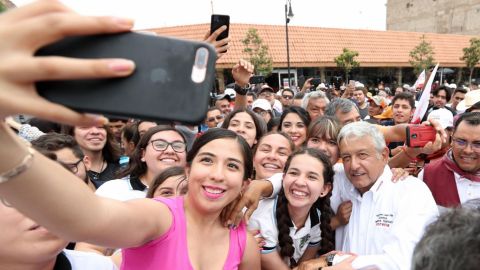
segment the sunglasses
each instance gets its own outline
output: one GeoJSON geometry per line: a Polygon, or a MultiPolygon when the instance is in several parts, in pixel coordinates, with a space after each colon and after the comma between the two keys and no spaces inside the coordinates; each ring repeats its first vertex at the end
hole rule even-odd
{"type": "Polygon", "coordinates": [[[218,115],[214,117],[209,117],[207,120],[207,122],[214,122],[215,120],[215,119],[220,121],[220,120],[224,119],[224,115],[218,115]]]}
{"type": "Polygon", "coordinates": [[[286,95],[282,95],[282,98],[287,99],[291,99],[294,97],[292,96],[286,95]]]}

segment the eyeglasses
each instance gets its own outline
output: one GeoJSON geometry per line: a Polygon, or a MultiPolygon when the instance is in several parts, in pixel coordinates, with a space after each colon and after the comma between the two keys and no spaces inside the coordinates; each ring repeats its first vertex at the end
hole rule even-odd
{"type": "Polygon", "coordinates": [[[469,145],[471,145],[472,150],[476,152],[480,152],[480,141],[477,141],[471,142],[461,139],[453,137],[452,136],[452,140],[457,147],[461,149],[463,149],[467,147],[469,145]]]}
{"type": "Polygon", "coordinates": [[[287,99],[291,99],[294,97],[292,96],[286,95],[282,95],[282,98],[287,99]]]}
{"type": "Polygon", "coordinates": [[[215,119],[220,121],[220,120],[224,119],[224,115],[218,115],[214,117],[209,117],[207,120],[207,122],[214,122],[215,120],[215,119]]]}
{"type": "Polygon", "coordinates": [[[158,140],[152,140],[151,143],[154,150],[159,151],[164,151],[168,148],[169,144],[175,152],[180,153],[185,152],[186,150],[186,145],[184,142],[176,141],[170,143],[166,141],[161,139],[156,139],[158,140]]]}
{"type": "Polygon", "coordinates": [[[76,174],[78,171],[78,166],[83,160],[84,159],[79,159],[77,162],[73,163],[68,163],[60,162],[60,161],[58,162],[62,164],[62,165],[73,173],[76,174]]]}

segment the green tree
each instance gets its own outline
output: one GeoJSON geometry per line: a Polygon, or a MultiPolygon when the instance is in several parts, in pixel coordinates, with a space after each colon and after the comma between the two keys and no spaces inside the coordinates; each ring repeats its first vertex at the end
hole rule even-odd
{"type": "Polygon", "coordinates": [[[470,39],[470,46],[465,48],[463,48],[463,56],[459,59],[465,61],[466,66],[469,70],[470,71],[469,78],[469,83],[471,84],[473,72],[476,65],[479,63],[480,59],[480,39],[475,38],[471,38],[473,39],[470,39]]]}
{"type": "Polygon", "coordinates": [[[6,10],[6,8],[2,2],[0,2],[0,13],[1,13],[6,10]]]}
{"type": "Polygon", "coordinates": [[[420,43],[409,53],[410,57],[409,61],[413,68],[414,72],[417,76],[424,70],[428,70],[429,67],[433,65],[434,61],[435,61],[433,56],[434,54],[433,48],[430,42],[425,41],[425,35],[422,35],[420,43]]]}
{"type": "Polygon", "coordinates": [[[257,29],[251,27],[247,32],[245,39],[241,40],[244,46],[243,52],[249,54],[249,60],[255,67],[255,74],[260,75],[266,76],[270,75],[273,69],[273,61],[269,54],[267,45],[263,44],[263,41],[259,35],[257,29]]]}
{"type": "Polygon", "coordinates": [[[355,57],[359,57],[359,53],[356,51],[350,50],[347,48],[343,48],[343,52],[341,54],[334,58],[334,61],[338,67],[343,69],[345,73],[345,78],[348,83],[349,76],[349,72],[354,68],[360,67],[360,63],[355,60],[355,57]]]}

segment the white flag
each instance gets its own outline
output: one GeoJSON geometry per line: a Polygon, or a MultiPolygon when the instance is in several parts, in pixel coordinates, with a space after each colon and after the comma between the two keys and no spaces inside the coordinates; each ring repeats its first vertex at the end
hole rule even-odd
{"type": "Polygon", "coordinates": [[[426,76],[425,74],[425,70],[423,70],[412,87],[413,90],[416,90],[421,84],[422,86],[425,84],[426,76]]]}
{"type": "Polygon", "coordinates": [[[424,116],[428,108],[430,96],[431,89],[435,75],[439,66],[439,63],[437,63],[430,76],[428,81],[425,86],[417,107],[414,113],[411,123],[418,124],[420,123],[424,116]]]}

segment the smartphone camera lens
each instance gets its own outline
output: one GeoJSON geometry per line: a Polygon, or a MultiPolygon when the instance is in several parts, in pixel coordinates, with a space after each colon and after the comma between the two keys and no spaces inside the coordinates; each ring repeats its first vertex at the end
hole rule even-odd
{"type": "Polygon", "coordinates": [[[199,48],[197,51],[195,65],[200,68],[204,67],[206,64],[208,56],[208,50],[205,48],[199,48]]]}
{"type": "Polygon", "coordinates": [[[417,134],[412,134],[411,138],[412,137],[414,139],[418,138],[417,137],[417,134]]]}

